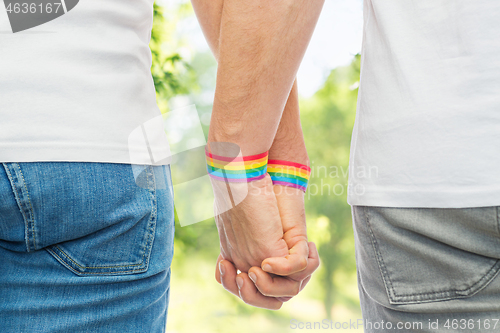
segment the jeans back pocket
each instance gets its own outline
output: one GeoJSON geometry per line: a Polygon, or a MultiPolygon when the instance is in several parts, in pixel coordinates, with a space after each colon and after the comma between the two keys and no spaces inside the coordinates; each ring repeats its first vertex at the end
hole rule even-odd
{"type": "Polygon", "coordinates": [[[500,272],[500,239],[498,233],[496,207],[465,209],[359,207],[362,211],[359,215],[365,221],[357,221],[364,226],[357,226],[358,233],[365,233],[364,239],[366,251],[377,263],[390,304],[404,304],[439,301],[469,297],[481,290],[500,272]]]}
{"type": "Polygon", "coordinates": [[[156,185],[154,168],[160,167],[147,166],[144,173],[146,186],[137,184],[130,164],[97,163],[83,162],[37,162],[35,163],[13,163],[6,166],[19,207],[23,211],[30,212],[25,214],[27,252],[45,249],[58,261],[72,272],[80,276],[133,274],[147,272],[157,223],[157,204],[156,185]]]}

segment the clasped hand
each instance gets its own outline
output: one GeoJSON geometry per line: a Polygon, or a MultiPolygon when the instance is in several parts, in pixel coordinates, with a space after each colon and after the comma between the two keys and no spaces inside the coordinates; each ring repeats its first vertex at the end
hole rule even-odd
{"type": "Polygon", "coordinates": [[[297,189],[272,184],[271,177],[267,173],[264,179],[229,187],[225,182],[213,181],[215,196],[215,213],[220,242],[220,254],[217,260],[216,279],[228,291],[241,298],[245,303],[258,307],[277,310],[283,303],[299,293],[307,283],[319,265],[319,258],[315,244],[307,241],[307,236],[304,205],[304,193],[297,189]],[[242,201],[234,200],[241,196],[242,201]]]}

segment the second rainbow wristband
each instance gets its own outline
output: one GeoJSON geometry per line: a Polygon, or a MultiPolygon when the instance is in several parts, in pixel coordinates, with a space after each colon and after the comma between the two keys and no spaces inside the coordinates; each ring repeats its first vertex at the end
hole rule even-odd
{"type": "Polygon", "coordinates": [[[310,176],[311,170],[307,165],[305,165],[293,162],[281,160],[268,160],[268,168],[267,172],[270,174],[272,181],[274,185],[279,185],[291,187],[301,190],[301,191],[306,192],[307,187],[310,176]]]}

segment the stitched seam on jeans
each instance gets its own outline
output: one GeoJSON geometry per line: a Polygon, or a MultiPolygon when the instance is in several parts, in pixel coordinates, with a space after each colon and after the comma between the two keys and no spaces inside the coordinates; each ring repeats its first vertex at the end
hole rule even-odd
{"type": "MultiPolygon", "coordinates": [[[[150,226],[152,224],[152,220],[154,219],[155,208],[154,201],[154,197],[152,189],[152,182],[150,182],[150,175],[148,171],[147,176],[147,180],[148,188],[151,200],[151,210],[150,217],[148,220],[146,227],[147,236],[146,243],[143,250],[144,251],[143,256],[143,262],[144,264],[144,259],[148,250],[151,237],[150,226]]],[[[150,166],[148,168],[152,173],[152,167],[150,166]]],[[[152,178],[155,178],[152,174],[152,178]]]]}
{"type": "Polygon", "coordinates": [[[20,199],[19,194],[17,190],[17,182],[15,182],[10,171],[8,165],[7,167],[6,163],[2,163],[9,179],[11,184],[11,187],[13,191],[15,198],[17,204],[20,212],[23,217],[25,225],[25,240],[26,244],[27,252],[30,252],[29,239],[28,220],[22,207],[23,206],[20,199]]]}
{"type": "MultiPolygon", "coordinates": [[[[106,272],[80,272],[71,267],[72,266],[67,266],[69,269],[78,274],[94,274],[92,275],[99,274],[105,274],[122,273],[133,272],[137,272],[137,270],[120,271],[106,272]]],[[[57,253],[50,249],[46,249],[49,251],[63,262],[65,262],[57,253]]]]}
{"type": "Polygon", "coordinates": [[[378,245],[371,226],[368,216],[368,210],[367,208],[363,208],[365,219],[366,222],[372,239],[372,244],[373,248],[378,260],[377,261],[379,268],[381,272],[382,278],[387,289],[387,282],[389,285],[390,295],[388,296],[392,299],[395,295],[394,289],[388,273],[384,262],[379,250],[378,249],[378,245]]]}
{"type": "Polygon", "coordinates": [[[56,247],[66,258],[72,262],[77,266],[83,269],[98,269],[111,268],[128,267],[135,266],[139,266],[143,264],[143,262],[136,264],[121,265],[115,266],[82,266],[76,262],[64,251],[57,245],[53,246],[56,247]]]}
{"type": "Polygon", "coordinates": [[[500,225],[499,208],[500,207],[496,206],[496,211],[497,227],[497,231],[500,236],[500,225]]]}
{"type": "MultiPolygon", "coordinates": [[[[146,254],[146,252],[150,252],[152,248],[152,242],[153,244],[156,223],[152,229],[153,222],[152,221],[157,219],[157,208],[155,179],[153,166],[148,166],[151,171],[152,180],[151,184],[149,188],[151,196],[151,204],[152,208],[151,211],[150,218],[147,225],[148,230],[148,236],[145,249],[144,250],[143,259],[146,254]]],[[[146,258],[146,266],[150,265],[149,264],[149,254],[146,258]]],[[[149,174],[148,177],[148,186],[149,184],[149,174]]]]}
{"type": "MultiPolygon", "coordinates": [[[[395,294],[396,296],[401,297],[408,297],[419,296],[428,295],[441,294],[439,293],[446,294],[455,294],[461,292],[465,292],[471,289],[477,285],[482,283],[485,279],[489,279],[492,277],[489,275],[494,275],[499,271],[498,268],[500,268],[500,260],[496,260],[496,261],[488,270],[481,279],[480,279],[472,285],[469,287],[465,289],[460,289],[448,290],[433,292],[422,293],[412,294],[401,294],[399,295],[395,294]]],[[[461,296],[468,296],[466,295],[458,295],[461,296]]]]}
{"type": "Polygon", "coordinates": [[[31,224],[31,229],[33,240],[33,246],[35,251],[37,250],[36,243],[35,229],[34,228],[35,222],[34,211],[29,194],[26,183],[24,177],[24,176],[18,163],[16,163],[18,169],[21,176],[28,200],[28,201],[30,208],[31,220],[30,218],[31,224]]]}

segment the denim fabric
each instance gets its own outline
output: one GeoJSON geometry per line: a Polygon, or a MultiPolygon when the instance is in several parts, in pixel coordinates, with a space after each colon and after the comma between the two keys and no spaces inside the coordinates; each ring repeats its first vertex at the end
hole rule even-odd
{"type": "Polygon", "coordinates": [[[173,199],[169,166],[143,166],[143,184],[137,183],[131,164],[73,162],[32,162],[28,163],[4,163],[0,168],[0,332],[10,333],[27,332],[165,332],[169,294],[170,268],[173,253],[174,220],[173,199]],[[158,186],[166,182],[169,186],[158,186]]]}
{"type": "Polygon", "coordinates": [[[400,332],[500,332],[500,240],[499,207],[458,208],[454,209],[428,208],[401,208],[352,206],[359,291],[363,319],[373,324],[365,327],[365,332],[378,332],[395,331],[396,322],[422,322],[422,328],[406,327],[400,332]],[[393,329],[381,328],[380,321],[392,323],[393,329]],[[431,328],[430,323],[439,323],[431,328]],[[485,325],[487,319],[491,325],[485,325]]]}

